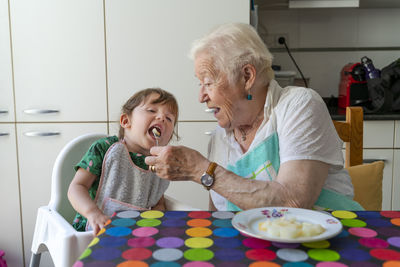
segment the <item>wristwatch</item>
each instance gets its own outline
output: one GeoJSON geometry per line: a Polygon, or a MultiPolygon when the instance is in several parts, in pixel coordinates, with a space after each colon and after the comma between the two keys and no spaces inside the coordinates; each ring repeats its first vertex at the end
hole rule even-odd
{"type": "Polygon", "coordinates": [[[204,187],[208,190],[210,190],[214,182],[214,172],[217,166],[218,166],[215,162],[211,162],[208,167],[206,171],[201,177],[201,182],[204,187]]]}

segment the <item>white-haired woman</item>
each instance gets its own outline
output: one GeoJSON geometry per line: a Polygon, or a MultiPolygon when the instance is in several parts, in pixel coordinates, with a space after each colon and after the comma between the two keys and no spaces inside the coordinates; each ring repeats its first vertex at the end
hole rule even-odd
{"type": "Polygon", "coordinates": [[[191,56],[195,64],[195,73],[200,82],[199,102],[207,104],[208,108],[213,110],[219,125],[210,141],[208,159],[203,157],[199,152],[182,146],[152,147],[151,152],[152,156],[146,158],[146,163],[153,166],[158,176],[172,181],[189,180],[202,184],[211,192],[210,210],[229,210],[247,209],[268,206],[284,206],[306,208],[321,207],[321,208],[358,210],[363,208],[353,200],[353,187],[347,171],[343,169],[342,141],[338,137],[327,109],[321,97],[311,89],[299,87],[291,87],[281,88],[273,78],[272,56],[254,28],[246,24],[234,23],[222,25],[194,43],[191,50],[191,56]]]}

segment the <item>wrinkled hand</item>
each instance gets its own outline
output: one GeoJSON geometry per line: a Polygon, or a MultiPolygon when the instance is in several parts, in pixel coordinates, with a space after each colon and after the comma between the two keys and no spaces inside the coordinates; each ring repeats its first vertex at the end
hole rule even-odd
{"type": "Polygon", "coordinates": [[[110,218],[104,214],[99,210],[97,210],[88,214],[87,219],[89,224],[92,228],[94,232],[95,236],[99,232],[101,228],[103,228],[106,223],[110,218]]]}
{"type": "Polygon", "coordinates": [[[209,161],[197,151],[183,146],[157,146],[151,148],[150,152],[151,156],[146,157],[145,160],[146,164],[155,166],[156,173],[159,177],[173,181],[187,181],[189,180],[198,182],[202,174],[207,168],[209,161]]]}

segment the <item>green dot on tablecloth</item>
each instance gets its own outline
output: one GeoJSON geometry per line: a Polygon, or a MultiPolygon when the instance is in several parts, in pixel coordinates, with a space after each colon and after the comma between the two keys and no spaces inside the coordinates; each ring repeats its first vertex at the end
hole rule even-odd
{"type": "Polygon", "coordinates": [[[328,249],[311,249],[307,252],[309,256],[309,257],[315,260],[320,261],[336,261],[340,259],[340,255],[335,251],[328,249]]]}
{"type": "Polygon", "coordinates": [[[211,250],[202,248],[195,248],[193,249],[189,249],[184,252],[184,254],[183,254],[185,259],[193,261],[207,261],[213,258],[214,257],[214,253],[211,250]]]}
{"type": "Polygon", "coordinates": [[[93,251],[89,248],[85,249],[85,250],[81,255],[79,258],[79,259],[83,259],[89,256],[92,252],[93,251]]]}
{"type": "Polygon", "coordinates": [[[161,221],[157,219],[144,219],[137,221],[136,225],[143,227],[152,227],[157,226],[161,224],[161,221]]]}
{"type": "Polygon", "coordinates": [[[364,221],[357,219],[342,219],[341,222],[344,226],[351,227],[365,227],[367,225],[364,221]]]}

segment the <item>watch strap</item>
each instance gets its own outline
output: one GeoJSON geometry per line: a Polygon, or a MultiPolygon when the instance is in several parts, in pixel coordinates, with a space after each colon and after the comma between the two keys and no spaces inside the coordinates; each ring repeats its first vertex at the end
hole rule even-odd
{"type": "Polygon", "coordinates": [[[214,177],[214,172],[217,166],[218,166],[215,162],[211,162],[208,167],[206,173],[213,177],[214,177]]]}

